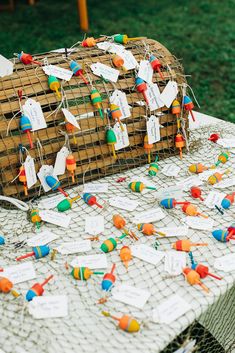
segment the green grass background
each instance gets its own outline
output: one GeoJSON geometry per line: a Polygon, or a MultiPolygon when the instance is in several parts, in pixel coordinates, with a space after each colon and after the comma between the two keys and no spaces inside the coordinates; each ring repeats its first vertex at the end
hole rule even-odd
{"type": "MultiPolygon", "coordinates": [[[[94,0],[88,0],[88,4],[90,28],[90,34],[97,36],[103,34],[126,33],[130,36],[146,36],[157,40],[167,47],[175,55],[182,60],[186,73],[192,75],[189,81],[201,106],[200,111],[227,120],[235,122],[235,67],[233,63],[235,55],[235,0],[135,0],[102,1],[94,0]]],[[[8,57],[12,57],[14,53],[23,50],[30,53],[36,53],[71,45],[75,42],[83,38],[83,34],[80,30],[75,0],[39,0],[35,6],[28,6],[25,0],[17,0],[15,12],[0,12],[0,53],[8,57]]]]}

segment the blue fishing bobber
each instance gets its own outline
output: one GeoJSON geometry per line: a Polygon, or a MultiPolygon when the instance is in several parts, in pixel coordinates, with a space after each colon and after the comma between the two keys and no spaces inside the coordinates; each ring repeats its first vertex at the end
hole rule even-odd
{"type": "Polygon", "coordinates": [[[60,181],[58,180],[54,177],[50,175],[47,175],[45,178],[46,182],[50,188],[54,191],[58,190],[59,191],[65,196],[68,197],[68,194],[64,192],[64,191],[60,186],[60,181]]]}
{"type": "Polygon", "coordinates": [[[43,283],[36,283],[30,288],[26,294],[26,300],[29,301],[33,300],[34,297],[38,296],[42,296],[43,292],[44,292],[44,288],[43,288],[53,277],[53,275],[50,275],[49,277],[45,279],[43,283]]]}
{"type": "Polygon", "coordinates": [[[77,61],[71,60],[70,65],[70,69],[74,72],[72,73],[76,76],[80,76],[83,79],[84,83],[88,84],[88,82],[84,76],[83,75],[83,71],[82,67],[76,62],[77,61]]]}
{"type": "Polygon", "coordinates": [[[27,136],[30,144],[30,148],[33,148],[33,144],[30,134],[31,129],[32,131],[32,125],[29,118],[25,115],[22,114],[20,118],[20,129],[25,133],[27,133],[27,136]]]}
{"type": "Polygon", "coordinates": [[[3,236],[0,236],[0,245],[4,245],[5,244],[5,240],[3,236]]]}
{"type": "Polygon", "coordinates": [[[176,204],[175,203],[175,199],[171,198],[167,198],[169,199],[164,199],[160,201],[160,206],[166,209],[170,209],[174,208],[176,204]]]}
{"type": "Polygon", "coordinates": [[[229,233],[228,231],[224,231],[220,229],[219,229],[217,230],[216,230],[212,232],[212,236],[218,241],[223,242],[227,242],[228,240],[227,238],[229,233]]]}
{"type": "Polygon", "coordinates": [[[29,257],[30,257],[34,256],[36,260],[37,259],[47,256],[50,252],[50,247],[48,245],[45,245],[41,246],[37,246],[32,248],[32,252],[28,253],[17,258],[16,257],[16,261],[20,261],[29,257]]]}
{"type": "Polygon", "coordinates": [[[225,209],[229,209],[231,205],[231,201],[229,199],[225,198],[224,198],[221,203],[221,206],[225,209]]]}
{"type": "Polygon", "coordinates": [[[116,276],[113,273],[115,269],[116,265],[114,263],[113,265],[110,273],[106,273],[103,278],[101,285],[103,290],[108,291],[110,291],[112,288],[116,280],[116,276]]]}
{"type": "Polygon", "coordinates": [[[97,200],[95,196],[89,193],[84,193],[82,197],[84,198],[82,199],[86,202],[85,203],[91,206],[96,205],[100,208],[104,208],[99,204],[98,205],[97,200]]]}

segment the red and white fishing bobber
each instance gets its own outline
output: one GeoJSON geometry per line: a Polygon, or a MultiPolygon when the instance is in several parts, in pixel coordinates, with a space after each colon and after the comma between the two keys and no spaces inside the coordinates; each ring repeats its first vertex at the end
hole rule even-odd
{"type": "Polygon", "coordinates": [[[158,72],[162,80],[164,80],[163,74],[162,73],[160,69],[161,69],[162,65],[160,61],[152,54],[153,55],[150,55],[149,61],[153,69],[153,70],[158,72]]]}

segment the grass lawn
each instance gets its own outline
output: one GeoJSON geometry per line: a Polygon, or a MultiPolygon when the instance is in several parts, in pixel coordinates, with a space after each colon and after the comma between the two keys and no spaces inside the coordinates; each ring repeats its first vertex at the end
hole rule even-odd
{"type": "MultiPolygon", "coordinates": [[[[235,23],[234,19],[235,7],[235,0],[175,0],[130,0],[106,1],[88,0],[90,27],[90,34],[97,36],[103,34],[126,33],[130,36],[139,36],[143,35],[157,40],[163,44],[179,58],[182,58],[186,74],[192,75],[189,81],[200,103],[202,112],[216,116],[223,119],[235,122],[235,66],[231,64],[235,56],[235,23]]],[[[32,7],[26,4],[26,0],[17,0],[14,13],[6,12],[0,12],[0,53],[8,57],[12,57],[13,53],[23,51],[31,53],[35,53],[71,45],[75,42],[82,39],[83,35],[79,28],[76,5],[76,1],[60,0],[55,1],[45,0],[39,0],[36,6],[32,7]]]]}

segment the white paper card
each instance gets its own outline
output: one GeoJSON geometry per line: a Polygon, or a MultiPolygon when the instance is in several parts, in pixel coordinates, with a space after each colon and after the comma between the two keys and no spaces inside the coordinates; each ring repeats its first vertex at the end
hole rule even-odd
{"type": "Polygon", "coordinates": [[[165,164],[163,168],[161,170],[162,173],[167,176],[171,177],[175,177],[179,174],[180,170],[180,167],[176,166],[178,165],[172,164],[165,164]]]}
{"type": "Polygon", "coordinates": [[[131,286],[125,284],[121,284],[116,286],[115,286],[112,291],[112,295],[113,299],[122,302],[126,304],[131,305],[140,309],[144,307],[145,304],[151,295],[149,291],[131,286]]]}
{"type": "Polygon", "coordinates": [[[108,81],[117,82],[119,74],[119,71],[104,64],[98,62],[90,65],[91,69],[96,76],[102,77],[108,81]]]}
{"type": "Polygon", "coordinates": [[[66,159],[70,153],[67,147],[65,146],[64,146],[59,150],[61,151],[57,152],[55,163],[53,171],[53,176],[62,175],[65,173],[66,163],[66,159]]]}
{"type": "Polygon", "coordinates": [[[108,183],[87,183],[89,184],[85,184],[84,187],[83,192],[86,193],[104,193],[108,192],[108,183]]]}
{"type": "Polygon", "coordinates": [[[48,175],[52,175],[53,173],[53,166],[47,165],[42,165],[42,166],[37,174],[38,177],[40,181],[44,191],[47,192],[51,190],[51,189],[47,183],[46,182],[45,177],[48,175]]]}
{"type": "Polygon", "coordinates": [[[59,252],[63,255],[76,254],[74,253],[86,252],[91,250],[91,241],[89,240],[83,240],[81,241],[69,242],[63,243],[57,247],[58,252],[59,252]]]}
{"type": "Polygon", "coordinates": [[[122,115],[120,118],[121,120],[123,119],[131,116],[130,107],[127,100],[126,93],[116,89],[112,94],[110,98],[110,102],[117,105],[120,108],[122,115]]]}
{"type": "Polygon", "coordinates": [[[117,196],[117,197],[112,198],[109,200],[109,204],[114,207],[115,207],[129,211],[134,211],[138,206],[138,202],[133,200],[131,200],[125,197],[121,197],[117,196]]]}
{"type": "Polygon", "coordinates": [[[56,207],[60,201],[64,200],[66,197],[62,194],[60,192],[60,194],[53,196],[52,197],[41,200],[40,200],[39,204],[39,208],[46,209],[52,209],[56,207]]]}
{"type": "Polygon", "coordinates": [[[134,56],[130,50],[125,50],[119,55],[123,58],[124,62],[124,65],[123,65],[126,70],[131,70],[139,67],[139,65],[137,61],[134,56]]]}
{"type": "Polygon", "coordinates": [[[181,181],[176,185],[180,185],[182,186],[184,191],[189,191],[192,186],[198,186],[203,184],[203,183],[198,176],[191,176],[187,178],[182,181],[181,181]]]}
{"type": "Polygon", "coordinates": [[[117,141],[114,146],[115,146],[115,150],[119,150],[121,149],[129,146],[129,140],[127,128],[126,124],[122,124],[123,129],[122,131],[121,127],[119,123],[117,123],[113,126],[113,130],[116,136],[117,141]]]}
{"type": "Polygon", "coordinates": [[[67,109],[65,108],[63,108],[61,109],[67,121],[68,122],[72,124],[74,126],[79,129],[81,129],[77,121],[75,116],[67,109]]]}
{"type": "Polygon", "coordinates": [[[221,202],[226,195],[227,194],[215,191],[211,191],[208,195],[204,201],[204,203],[209,209],[215,208],[215,204],[216,205],[219,207],[221,206],[221,202]]]}
{"type": "Polygon", "coordinates": [[[156,197],[158,200],[162,200],[166,198],[174,198],[178,199],[182,198],[183,194],[183,190],[181,185],[173,185],[175,186],[171,186],[166,189],[161,189],[161,190],[157,192],[156,197]]]}
{"type": "Polygon", "coordinates": [[[235,146],[235,139],[233,138],[221,138],[217,140],[217,144],[218,144],[226,148],[234,148],[235,146]]]}
{"type": "MultiPolygon", "coordinates": [[[[169,227],[157,228],[158,231],[161,232],[165,234],[165,237],[184,237],[188,235],[188,231],[189,227],[185,225],[186,226],[169,227]]],[[[156,236],[158,236],[157,233],[156,236]]],[[[159,237],[161,237],[160,234],[159,237]]],[[[193,218],[195,218],[194,216],[193,218]]]]}
{"type": "Polygon", "coordinates": [[[100,215],[98,216],[86,216],[85,221],[85,232],[91,235],[96,235],[102,233],[104,230],[104,216],[100,215]]]}
{"type": "Polygon", "coordinates": [[[230,272],[235,270],[235,253],[233,253],[217,258],[214,263],[214,268],[220,270],[224,271],[225,272],[230,272]]]}
{"type": "Polygon", "coordinates": [[[186,254],[185,252],[167,251],[165,253],[164,267],[165,268],[163,269],[171,275],[178,275],[182,274],[182,269],[186,267],[186,254]]]}
{"type": "Polygon", "coordinates": [[[0,77],[2,77],[10,75],[13,73],[14,66],[12,62],[0,54],[0,77]]]}
{"type": "Polygon", "coordinates": [[[171,105],[173,101],[177,96],[178,92],[178,87],[177,82],[173,81],[169,81],[162,92],[160,96],[161,101],[165,104],[165,106],[169,108],[171,105]]]}
{"type": "Polygon", "coordinates": [[[150,83],[152,84],[147,84],[146,96],[148,100],[149,104],[149,107],[150,111],[153,111],[160,108],[164,106],[164,104],[160,97],[160,91],[158,85],[155,83],[150,83]]]}
{"type": "Polygon", "coordinates": [[[196,347],[195,348],[196,344],[196,340],[194,339],[195,340],[190,340],[189,342],[187,341],[182,344],[182,347],[173,352],[174,353],[193,353],[196,347]]]}
{"type": "Polygon", "coordinates": [[[47,126],[42,109],[40,103],[30,98],[28,98],[25,103],[22,107],[23,111],[24,114],[29,118],[32,125],[32,131],[35,131],[46,128],[47,126]]]}
{"type": "Polygon", "coordinates": [[[170,324],[186,313],[188,311],[192,308],[191,307],[188,302],[186,302],[183,298],[176,294],[174,294],[157,306],[157,308],[153,310],[153,321],[159,323],[170,324]]]}
{"type": "Polygon", "coordinates": [[[106,254],[93,254],[95,255],[90,255],[78,256],[72,260],[71,265],[73,267],[80,267],[82,266],[87,267],[91,269],[94,269],[107,268],[107,258],[106,254]]]}
{"type": "Polygon", "coordinates": [[[131,246],[131,251],[133,256],[138,258],[142,260],[151,264],[156,265],[164,258],[164,253],[163,251],[159,251],[151,247],[144,244],[138,244],[140,245],[135,245],[131,246]]]}
{"type": "Polygon", "coordinates": [[[36,184],[37,180],[36,172],[35,170],[34,159],[30,156],[28,155],[24,163],[25,172],[26,176],[27,184],[27,188],[29,189],[34,185],[36,184]]]}
{"type": "Polygon", "coordinates": [[[222,189],[230,187],[235,185],[235,177],[231,177],[233,178],[228,178],[224,180],[223,180],[217,184],[214,185],[214,188],[222,189]]]}
{"type": "Polygon", "coordinates": [[[58,66],[53,65],[49,65],[47,66],[43,66],[42,68],[45,73],[45,74],[54,76],[60,79],[64,80],[69,81],[73,75],[73,72],[70,70],[65,69],[58,66]]]}
{"type": "Polygon", "coordinates": [[[213,229],[214,221],[213,219],[209,218],[203,218],[199,217],[187,216],[185,220],[187,225],[191,228],[193,229],[202,230],[207,230],[209,231],[213,229]]]}
{"type": "Polygon", "coordinates": [[[59,237],[59,236],[53,233],[48,230],[46,230],[37,234],[31,238],[27,240],[27,245],[32,247],[37,246],[45,245],[51,242],[59,237]]]}
{"type": "Polygon", "coordinates": [[[68,315],[68,300],[67,296],[62,295],[60,296],[38,296],[33,298],[33,300],[28,303],[28,309],[30,314],[36,319],[54,318],[65,317],[68,315]]]}
{"type": "Polygon", "coordinates": [[[147,60],[141,60],[140,62],[138,74],[137,76],[143,80],[148,83],[151,83],[152,81],[153,73],[153,69],[149,61],[147,60]]]}
{"type": "Polygon", "coordinates": [[[114,53],[119,55],[119,54],[124,52],[125,51],[125,47],[123,45],[110,42],[105,41],[103,42],[97,43],[97,47],[102,50],[108,51],[109,52],[114,53]]]}
{"type": "Polygon", "coordinates": [[[2,275],[8,278],[15,284],[16,284],[30,280],[35,278],[36,276],[36,274],[34,268],[33,262],[29,261],[31,262],[27,262],[20,264],[8,267],[5,268],[3,272],[1,272],[2,275]]]}
{"type": "Polygon", "coordinates": [[[158,221],[164,218],[166,215],[161,208],[157,207],[159,208],[153,208],[149,210],[143,212],[137,213],[133,220],[133,221],[135,224],[144,223],[150,223],[158,221]]]}
{"type": "Polygon", "coordinates": [[[57,212],[50,210],[42,210],[38,212],[43,221],[54,224],[55,225],[60,226],[64,228],[68,228],[71,220],[71,217],[62,213],[57,212]]]}
{"type": "Polygon", "coordinates": [[[149,119],[147,121],[147,127],[148,143],[151,144],[155,143],[159,141],[160,141],[161,137],[160,136],[160,129],[159,118],[153,115],[151,115],[149,119]]]}

